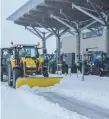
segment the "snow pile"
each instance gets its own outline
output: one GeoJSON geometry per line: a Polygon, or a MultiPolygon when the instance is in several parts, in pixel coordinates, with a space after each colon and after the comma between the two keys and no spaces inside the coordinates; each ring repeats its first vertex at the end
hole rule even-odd
{"type": "Polygon", "coordinates": [[[1,108],[2,106],[1,115],[2,113],[1,118],[4,119],[88,119],[87,117],[79,115],[76,113],[71,112],[65,109],[60,107],[58,104],[54,104],[35,94],[35,95],[30,92],[29,93],[30,88],[28,91],[23,91],[25,90],[19,89],[15,90],[5,85],[2,85],[1,87],[2,97],[1,99],[2,103],[1,108]]]}
{"type": "MultiPolygon", "coordinates": [[[[85,81],[81,81],[81,74],[78,75],[78,79],[76,74],[72,74],[71,78],[70,76],[64,76],[64,78],[62,79],[60,84],[58,85],[52,86],[54,87],[45,88],[41,88],[35,87],[30,90],[30,91],[34,93],[41,92],[55,92],[61,95],[64,95],[68,97],[72,97],[78,99],[76,100],[81,100],[86,102],[89,103],[94,104],[103,108],[109,108],[109,77],[105,78],[107,77],[101,77],[103,78],[96,76],[85,76],[85,81]]],[[[21,88],[23,88],[28,89],[27,86],[25,87],[25,86],[21,88]]]]}
{"type": "Polygon", "coordinates": [[[49,90],[53,90],[52,91],[57,93],[62,94],[69,97],[73,97],[79,100],[85,101],[89,103],[95,104],[104,108],[109,108],[109,77],[107,78],[102,78],[95,76],[87,76],[86,75],[85,80],[83,83],[81,80],[81,74],[77,80],[77,75],[72,75],[72,76],[70,79],[69,76],[65,77],[61,82],[61,84],[56,86],[49,90]]]}
{"type": "MultiPolygon", "coordinates": [[[[56,85],[52,87],[44,88],[35,87],[30,89],[28,85],[23,86],[19,89],[17,89],[15,90],[7,86],[9,84],[5,83],[2,83],[1,87],[1,106],[2,108],[1,113],[2,117],[0,118],[7,119],[32,119],[57,119],[88,119],[87,117],[80,115],[75,112],[68,111],[68,110],[64,108],[59,106],[58,104],[52,103],[48,101],[43,97],[36,94],[38,94],[42,92],[51,92],[56,93],[63,96],[71,98],[75,98],[75,99],[84,101],[85,102],[97,105],[104,108],[108,108],[109,110],[109,77],[107,78],[105,77],[101,78],[97,76],[85,76],[85,81],[81,81],[81,74],[78,75],[78,79],[76,74],[72,74],[71,76],[64,76],[59,85],[56,85]]],[[[56,75],[51,75],[51,77],[54,77],[58,75],[56,75]]]]}
{"type": "Polygon", "coordinates": [[[62,118],[67,119],[89,119],[84,116],[82,116],[74,112],[69,111],[61,107],[57,104],[52,103],[46,100],[41,96],[37,96],[35,93],[35,95],[29,92],[29,90],[26,92],[21,90],[21,91],[18,90],[17,92],[19,93],[19,97],[20,95],[21,97],[25,104],[26,103],[29,107],[29,108],[33,109],[37,109],[46,113],[50,113],[48,114],[51,115],[52,118],[50,119],[64,119],[62,118]]]}

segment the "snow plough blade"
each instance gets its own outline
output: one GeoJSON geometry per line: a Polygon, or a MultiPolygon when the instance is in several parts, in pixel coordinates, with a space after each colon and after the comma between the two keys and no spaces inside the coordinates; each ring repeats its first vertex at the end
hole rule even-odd
{"type": "Polygon", "coordinates": [[[19,78],[16,82],[16,88],[19,88],[24,85],[27,85],[31,88],[36,86],[39,87],[48,87],[52,86],[56,84],[59,84],[61,79],[63,78],[61,77],[36,77],[38,78],[34,77],[36,78],[31,77],[33,78],[27,77],[29,78],[19,78]]]}

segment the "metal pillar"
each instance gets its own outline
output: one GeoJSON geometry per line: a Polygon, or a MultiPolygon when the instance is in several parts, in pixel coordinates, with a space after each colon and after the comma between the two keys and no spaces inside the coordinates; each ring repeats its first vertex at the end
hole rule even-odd
{"type": "Polygon", "coordinates": [[[42,45],[43,48],[46,49],[46,40],[45,33],[43,33],[42,45]]]}
{"type": "Polygon", "coordinates": [[[60,55],[60,37],[57,37],[56,42],[56,50],[58,55],[60,55]]]}
{"type": "Polygon", "coordinates": [[[46,40],[44,38],[42,41],[42,46],[45,50],[46,48],[46,40]]]}
{"type": "Polygon", "coordinates": [[[38,37],[42,40],[42,44],[43,50],[42,48],[42,53],[43,53],[47,52],[44,50],[48,50],[46,48],[46,40],[52,36],[54,35],[54,34],[50,32],[48,35],[48,32],[42,32],[38,29],[34,27],[33,26],[31,30],[31,28],[26,28],[26,29],[38,37]]]}
{"type": "Polygon", "coordinates": [[[79,60],[80,62],[80,54],[81,42],[80,44],[81,37],[81,33],[79,32],[76,36],[76,53],[77,59],[76,57],[78,63],[79,60]]]}
{"type": "MultiPolygon", "coordinates": [[[[81,39],[81,31],[82,31],[87,28],[89,27],[98,21],[99,21],[98,17],[96,21],[94,20],[82,27],[78,24],[81,22],[77,21],[76,20],[76,25],[74,24],[71,23],[73,22],[70,23],[70,21],[66,15],[61,11],[61,15],[62,13],[63,15],[69,23],[72,24],[72,26],[67,23],[61,19],[59,17],[52,14],[51,13],[51,18],[55,19],[56,20],[62,24],[64,25],[71,30],[75,31],[74,32],[73,35],[76,35],[76,57],[75,58],[77,63],[80,59],[80,57],[81,51],[80,53],[81,47],[80,48],[81,45],[80,41],[81,39]]],[[[74,3],[73,5],[75,6],[74,3]]],[[[71,31],[70,32],[72,35],[71,31]]],[[[101,23],[101,20],[100,21],[101,23]]]]}
{"type": "Polygon", "coordinates": [[[103,34],[105,45],[105,53],[106,51],[108,58],[109,56],[109,27],[107,25],[106,27],[105,25],[103,34]]]}

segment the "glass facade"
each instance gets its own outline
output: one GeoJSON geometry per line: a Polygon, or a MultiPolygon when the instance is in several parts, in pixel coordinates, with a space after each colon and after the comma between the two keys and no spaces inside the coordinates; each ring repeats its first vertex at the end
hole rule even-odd
{"type": "Polygon", "coordinates": [[[90,32],[84,33],[83,34],[83,39],[86,39],[96,37],[104,35],[103,34],[103,29],[99,29],[101,30],[95,30],[90,32]]]}

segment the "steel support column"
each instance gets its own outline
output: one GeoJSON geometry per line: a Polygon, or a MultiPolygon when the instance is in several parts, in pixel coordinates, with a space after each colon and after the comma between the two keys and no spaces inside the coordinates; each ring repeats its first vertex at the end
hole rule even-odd
{"type": "MultiPolygon", "coordinates": [[[[66,26],[66,30],[65,28],[62,32],[59,31],[62,31],[56,28],[57,29],[55,29],[51,27],[49,23],[46,22],[47,24],[50,28],[53,34],[55,35],[56,39],[56,54],[60,56],[61,51],[60,53],[61,49],[60,48],[60,43],[61,39],[60,41],[62,35],[63,35],[68,32],[69,27],[68,29],[66,26]]],[[[52,13],[51,16],[53,16],[52,13]]],[[[55,19],[55,18],[54,17],[54,19],[55,19]]]]}
{"type": "Polygon", "coordinates": [[[45,33],[43,33],[42,45],[43,48],[46,49],[46,42],[45,33]]]}
{"type": "Polygon", "coordinates": [[[42,46],[43,48],[42,50],[43,54],[46,48],[46,40],[52,36],[54,35],[54,34],[50,32],[48,35],[48,32],[42,32],[38,29],[37,29],[34,27],[31,28],[33,29],[27,28],[26,29],[38,37],[42,40],[42,46]]]}
{"type": "Polygon", "coordinates": [[[60,37],[57,37],[56,42],[56,50],[58,55],[60,55],[60,37]]]}
{"type": "Polygon", "coordinates": [[[77,63],[80,59],[80,47],[81,43],[80,45],[81,35],[81,30],[78,22],[78,25],[77,23],[76,29],[72,26],[71,26],[57,17],[58,16],[51,15],[51,17],[63,24],[67,27],[72,30],[73,29],[75,33],[76,31],[76,59],[75,57],[77,63]]]}
{"type": "Polygon", "coordinates": [[[77,56],[76,60],[78,60],[76,62],[80,61],[80,54],[81,54],[80,50],[81,46],[81,41],[80,43],[81,39],[81,33],[79,31],[76,36],[76,58],[77,56]]]}
{"type": "Polygon", "coordinates": [[[103,36],[105,44],[105,53],[106,51],[108,58],[109,56],[109,27],[107,26],[105,26],[104,29],[103,36]]]}

